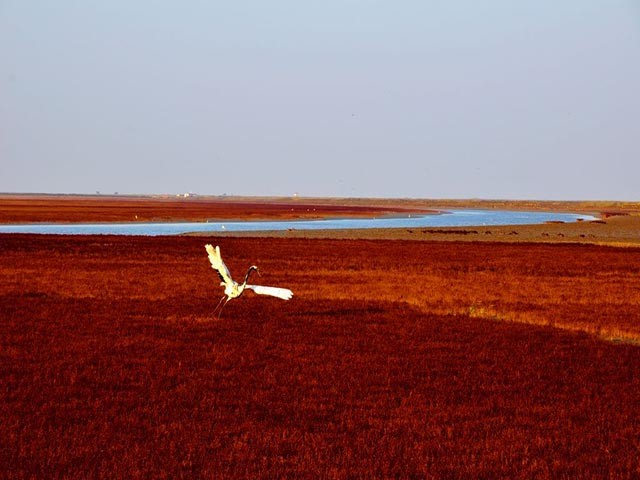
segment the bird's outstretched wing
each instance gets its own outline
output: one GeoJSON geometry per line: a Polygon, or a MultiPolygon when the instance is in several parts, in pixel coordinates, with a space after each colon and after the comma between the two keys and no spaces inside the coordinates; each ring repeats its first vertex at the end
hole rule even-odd
{"type": "Polygon", "coordinates": [[[267,295],[273,296],[284,300],[288,300],[292,298],[293,294],[291,290],[284,288],[272,287],[268,286],[252,285],[246,285],[246,288],[253,290],[256,294],[267,295]]]}
{"type": "Polygon", "coordinates": [[[213,247],[211,244],[204,245],[207,252],[209,260],[213,269],[217,271],[222,281],[226,284],[232,284],[233,282],[231,275],[227,267],[223,261],[221,257],[220,250],[219,246],[213,247]]]}

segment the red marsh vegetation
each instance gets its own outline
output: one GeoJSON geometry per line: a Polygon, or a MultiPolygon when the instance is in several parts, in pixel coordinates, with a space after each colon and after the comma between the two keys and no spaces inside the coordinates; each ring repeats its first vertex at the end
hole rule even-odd
{"type": "Polygon", "coordinates": [[[329,199],[325,202],[288,199],[229,199],[214,197],[176,198],[121,196],[31,195],[0,195],[0,223],[67,222],[71,223],[86,222],[196,221],[205,221],[209,219],[277,219],[320,218],[330,216],[372,216],[389,214],[418,212],[425,214],[431,212],[425,208],[420,209],[399,205],[358,205],[347,202],[341,203],[329,199]]]}
{"type": "Polygon", "coordinates": [[[4,478],[604,478],[637,478],[640,473],[640,348],[630,342],[639,340],[640,250],[575,245],[487,244],[395,241],[217,238],[1,235],[0,240],[0,458],[4,478]],[[239,278],[250,264],[259,264],[262,274],[255,283],[288,287],[296,293],[290,302],[248,294],[228,304],[219,322],[211,312],[222,292],[202,246],[218,243],[233,274],[239,278]],[[624,338],[620,344],[603,337],[624,338]]]}

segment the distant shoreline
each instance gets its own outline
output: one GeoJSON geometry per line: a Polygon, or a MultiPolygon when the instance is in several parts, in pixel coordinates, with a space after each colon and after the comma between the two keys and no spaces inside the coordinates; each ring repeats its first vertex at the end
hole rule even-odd
{"type": "Polygon", "coordinates": [[[447,227],[387,229],[260,232],[217,232],[209,236],[240,237],[262,237],[360,239],[384,239],[492,242],[592,243],[619,246],[640,246],[640,202],[495,200],[389,199],[277,197],[193,196],[187,198],[172,196],[6,194],[0,196],[0,224],[35,223],[96,223],[193,222],[245,220],[304,220],[328,218],[351,218],[407,214],[432,215],[451,209],[490,209],[536,211],[551,211],[589,214],[602,218],[597,222],[587,222],[491,227],[447,227]]]}

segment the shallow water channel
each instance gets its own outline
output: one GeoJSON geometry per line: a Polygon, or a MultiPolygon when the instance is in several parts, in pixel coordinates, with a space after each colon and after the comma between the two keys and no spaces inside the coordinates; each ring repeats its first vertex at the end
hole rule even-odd
{"type": "Polygon", "coordinates": [[[104,234],[127,235],[176,235],[194,232],[209,232],[213,234],[221,232],[251,231],[316,230],[390,228],[447,227],[540,224],[551,221],[574,222],[581,220],[588,221],[597,219],[593,216],[581,214],[549,212],[534,212],[495,210],[452,210],[436,215],[385,216],[374,218],[342,218],[311,220],[261,221],[219,221],[172,223],[107,223],[85,224],[38,224],[0,225],[0,233],[72,234],[104,234]]]}

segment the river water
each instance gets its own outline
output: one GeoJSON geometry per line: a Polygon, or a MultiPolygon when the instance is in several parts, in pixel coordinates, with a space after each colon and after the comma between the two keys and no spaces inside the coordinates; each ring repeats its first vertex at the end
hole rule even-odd
{"type": "Polygon", "coordinates": [[[222,232],[247,231],[318,230],[347,229],[442,227],[539,224],[551,221],[574,222],[580,220],[589,221],[597,218],[582,214],[547,212],[532,212],[497,210],[451,210],[438,215],[387,216],[375,218],[344,218],[312,220],[262,221],[218,221],[175,223],[112,223],[90,224],[42,224],[0,225],[0,233],[72,234],[104,234],[127,235],[176,235],[193,232],[210,232],[214,234],[222,232]]]}

